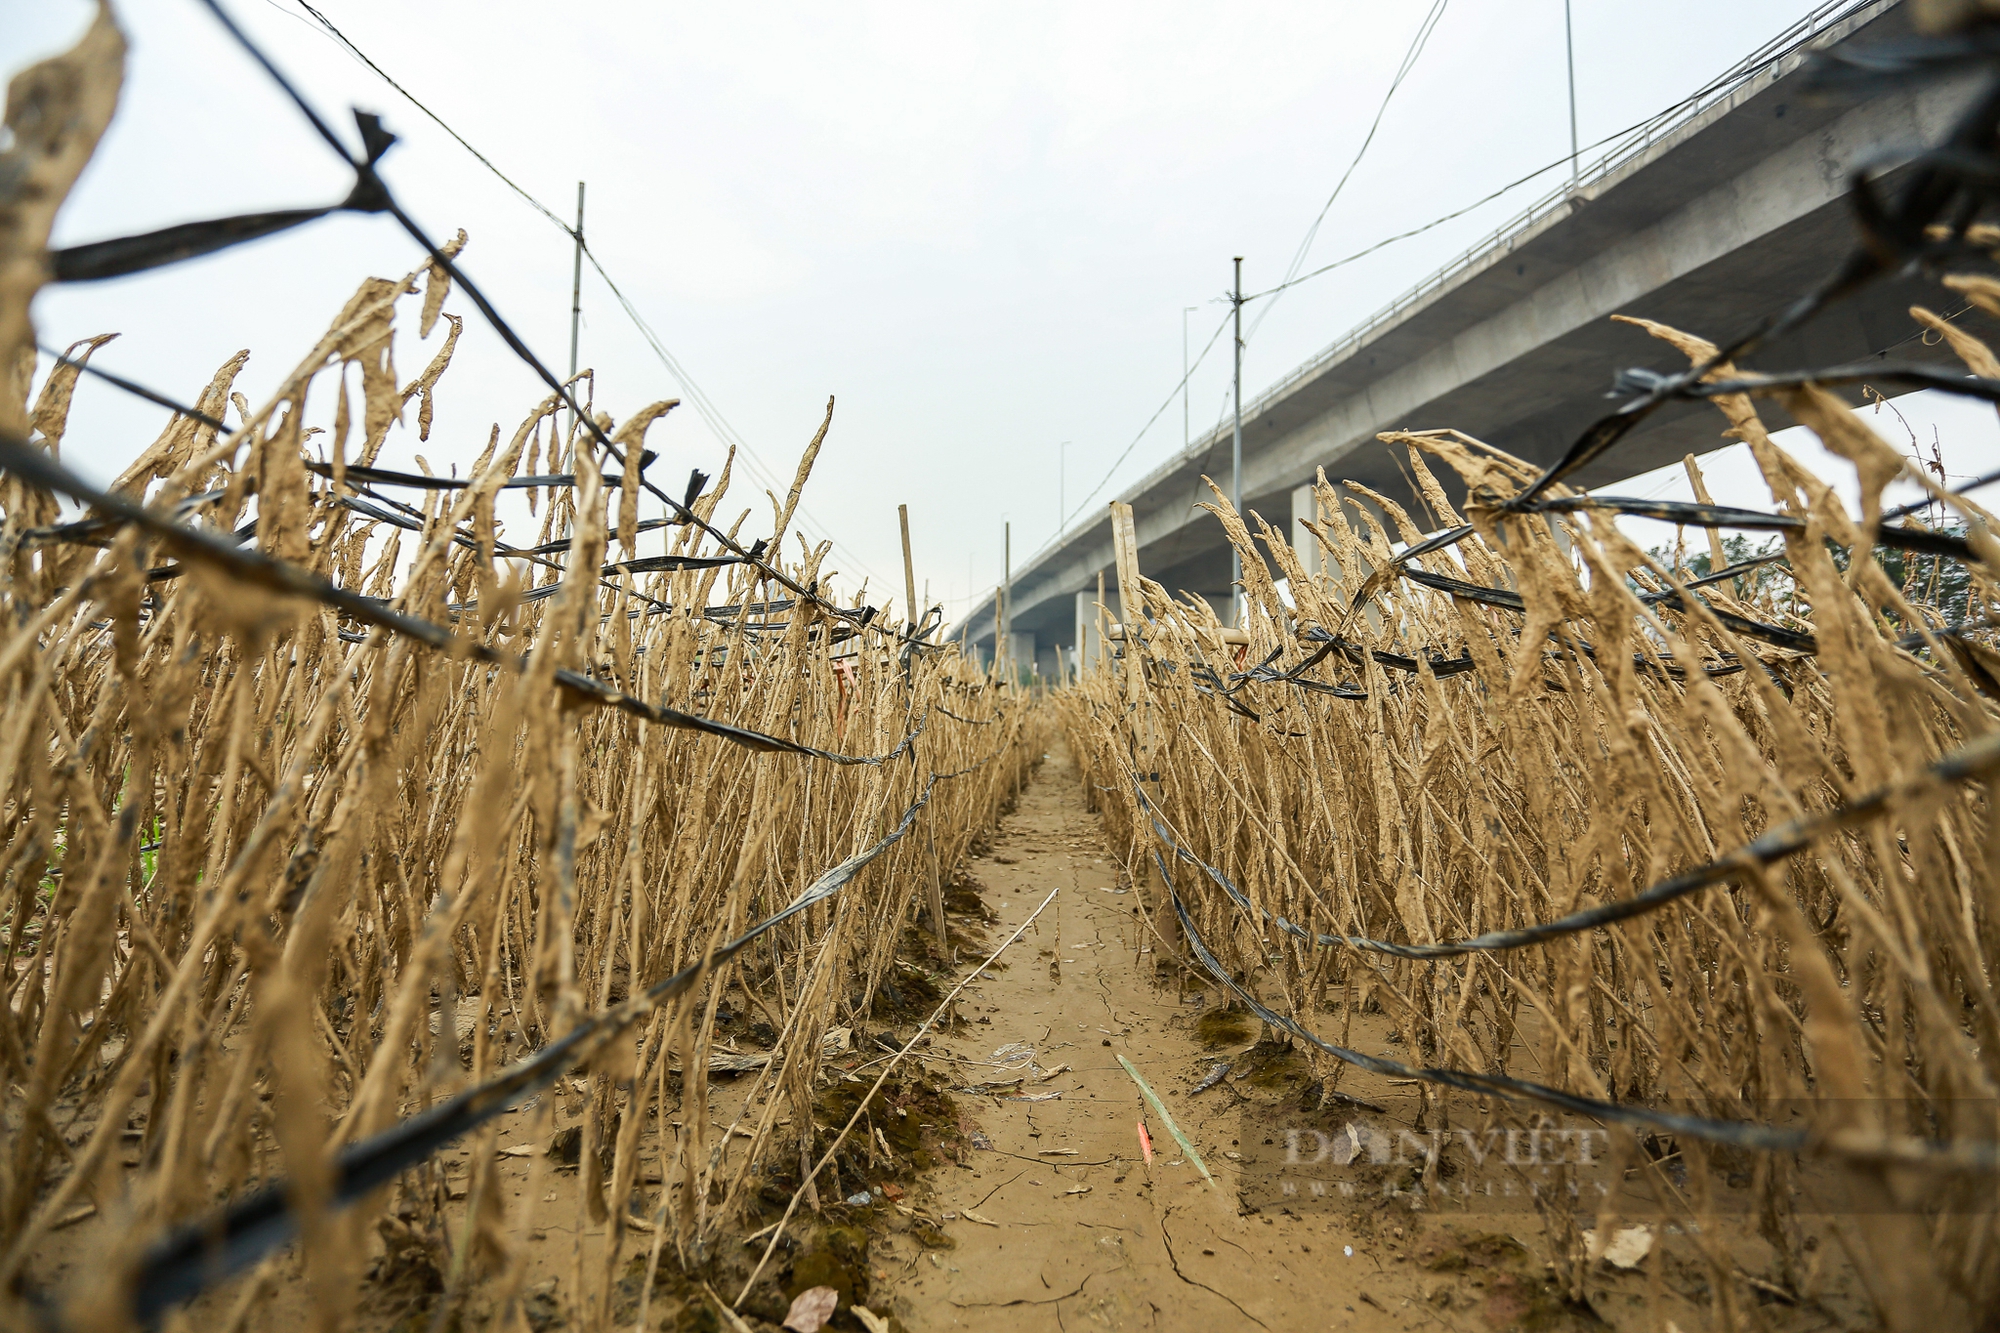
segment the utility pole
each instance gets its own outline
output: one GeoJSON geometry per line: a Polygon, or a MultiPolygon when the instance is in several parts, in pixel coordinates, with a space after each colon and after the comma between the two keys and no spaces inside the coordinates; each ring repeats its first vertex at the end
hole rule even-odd
{"type": "Polygon", "coordinates": [[[1066,521],[1066,449],[1069,441],[1062,441],[1059,446],[1059,521],[1056,535],[1060,540],[1066,521]]]}
{"type": "MultiPolygon", "coordinates": [[[[1010,685],[1013,673],[1011,631],[1011,523],[1006,521],[1003,525],[1003,582],[1001,603],[1003,608],[999,630],[1004,637],[1004,649],[1010,685]]],[[[996,645],[996,658],[1001,657],[1000,645],[996,645]]]]}
{"type": "Polygon", "coordinates": [[[1564,0],[1566,49],[1568,76],[1569,115],[1572,146],[1571,163],[1572,168],[1571,181],[1573,188],[1579,180],[1579,139],[1577,125],[1573,32],[1571,17],[1571,0],[1564,0]]]}
{"type": "MultiPolygon", "coordinates": [[[[1235,282],[1232,299],[1234,354],[1234,416],[1231,502],[1240,518],[1242,510],[1241,482],[1242,449],[1241,379],[1243,347],[1241,328],[1241,312],[1243,303],[1241,274],[1242,256],[1234,259],[1235,282]]],[[[1242,628],[1244,598],[1241,584],[1243,573],[1241,555],[1232,542],[1232,628],[1242,628]]]]}
{"type": "Polygon", "coordinates": [[[1183,454],[1187,453],[1191,446],[1191,436],[1189,400],[1189,348],[1187,316],[1201,307],[1183,307],[1183,376],[1182,385],[1184,428],[1184,439],[1183,454]]]}
{"type": "Polygon", "coordinates": [[[569,369],[570,378],[574,378],[578,370],[579,346],[581,271],[583,255],[585,183],[580,181],[578,185],[577,215],[574,233],[573,287],[569,369]]]}

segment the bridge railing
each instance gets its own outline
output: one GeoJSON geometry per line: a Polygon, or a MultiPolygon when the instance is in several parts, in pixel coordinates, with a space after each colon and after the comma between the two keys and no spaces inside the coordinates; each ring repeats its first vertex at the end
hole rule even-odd
{"type": "MultiPolygon", "coordinates": [[[[1660,144],[1761,79],[1783,77],[1805,61],[1812,44],[1846,23],[1890,9],[1898,0],[1826,0],[1691,95],[1617,137],[1576,174],[1510,217],[1245,404],[1244,417],[1252,417],[1333,362],[1337,361],[1495,253],[1507,251],[1579,195],[1599,186],[1660,144]]],[[[1230,432],[1220,425],[1149,472],[1126,497],[1146,489],[1158,475],[1207,450],[1230,432]]],[[[1031,569],[1068,541],[1073,532],[1101,523],[1101,514],[1056,534],[1025,561],[1022,570],[1031,569]]],[[[966,613],[969,621],[990,603],[990,598],[966,613]]]]}
{"type": "MultiPolygon", "coordinates": [[[[1245,416],[1252,415],[1322,369],[1495,253],[1509,250],[1528,232],[1665,141],[1721,103],[1729,100],[1760,79],[1781,77],[1805,61],[1809,46],[1828,32],[1869,10],[1887,10],[1896,0],[1828,0],[1695,93],[1619,137],[1577,174],[1522,209],[1276,382],[1245,407],[1245,416]]],[[[1203,446],[1223,433],[1219,427],[1203,440],[1203,446]]]]}

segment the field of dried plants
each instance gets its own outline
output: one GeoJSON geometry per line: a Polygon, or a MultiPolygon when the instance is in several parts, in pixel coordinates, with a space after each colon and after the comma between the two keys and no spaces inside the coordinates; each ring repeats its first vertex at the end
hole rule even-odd
{"type": "MultiPolygon", "coordinates": [[[[843,620],[802,599],[773,597],[754,567],[706,551],[695,527],[665,528],[665,556],[637,556],[638,534],[549,399],[478,460],[466,486],[392,508],[306,470],[299,415],[311,376],[360,362],[371,374],[356,469],[368,467],[403,393],[382,357],[405,281],[367,284],[283,396],[227,437],[182,417],[115,487],[188,508],[223,533],[254,521],[257,548],[456,633],[440,650],[196,562],[169,563],[135,532],[22,522],[9,504],[17,551],[6,593],[7,990],[0,1040],[13,1089],[1,1229],[15,1276],[54,1226],[94,1202],[136,1241],[280,1175],[307,1201],[335,1190],[325,1157],[475,1085],[603,1012],[617,1017],[568,1063],[585,1065],[581,1183],[594,1216],[629,1195],[642,1156],[686,1164],[660,1233],[679,1252],[702,1252],[735,1208],[760,1154],[791,1162],[814,1144],[776,1123],[808,1124],[822,1039],[872,1012],[917,913],[932,921],[948,874],[1019,779],[1022,717],[953,653],[909,649],[900,624],[843,620]],[[701,1105],[719,1018],[733,1015],[776,1049],[752,1139],[724,1157],[692,1114],[685,1142],[664,1120],[677,1104],[701,1105]],[[576,484],[527,493],[543,510],[535,563],[495,556],[495,496],[538,457],[576,484]],[[662,1005],[645,1000],[646,982],[683,973],[780,907],[816,891],[825,894],[662,1005]],[[723,734],[676,725],[658,702],[732,729],[723,734]]],[[[325,1281],[355,1264],[362,1212],[308,1231],[309,1266],[325,1281]]],[[[33,410],[42,438],[58,442],[74,372],[56,373],[33,410]]],[[[471,1177],[471,1217],[498,1216],[491,1129],[471,1177]]],[[[430,1193],[405,1181],[396,1226],[428,1235],[430,1193]]],[[[225,412],[234,363],[201,396],[202,411],[225,412]]],[[[436,1257],[495,1245],[475,1224],[436,1257]]],[[[728,472],[690,506],[706,520],[725,496],[728,472]]],[[[810,587],[822,549],[790,570],[810,587]]]]}
{"type": "MultiPolygon", "coordinates": [[[[182,417],[116,484],[224,532],[255,526],[254,547],[455,635],[439,649],[189,558],[170,562],[136,532],[87,519],[63,525],[17,490],[7,510],[16,552],[6,593],[6,991],[0,1041],[12,1086],[1,1231],[16,1278],[54,1227],[94,1205],[137,1243],[279,1176],[309,1209],[340,1189],[327,1157],[479,1084],[599,1015],[613,1016],[549,1076],[588,1067],[574,1101],[588,1212],[630,1197],[641,1163],[678,1162],[655,1233],[679,1254],[703,1253],[740,1213],[750,1163],[824,1148],[778,1124],[810,1125],[819,1053],[830,1029],[857,1027],[887,995],[934,995],[891,975],[915,918],[937,923],[944,880],[1020,779],[1022,715],[955,655],[908,641],[902,624],[835,616],[803,598],[775,597],[755,567],[707,548],[693,524],[653,529],[666,554],[640,557],[633,523],[551,397],[478,459],[464,488],[421,491],[418,506],[356,494],[403,399],[383,351],[413,280],[367,283],[280,397],[226,435],[182,417]],[[703,1101],[719,1018],[774,1050],[743,1142],[725,1155],[692,1113],[683,1139],[666,1117],[703,1101]],[[359,363],[367,390],[353,471],[308,472],[299,418],[311,380],[359,363]],[[521,474],[565,479],[525,489],[542,516],[533,561],[496,555],[495,499],[521,474]],[[817,899],[724,961],[702,961],[782,906],[817,899]],[[646,984],[693,968],[700,978],[665,1003],[646,984]]],[[[439,1271],[499,1244],[496,1139],[489,1126],[474,1157],[466,1227],[446,1235],[433,1215],[447,1195],[417,1177],[375,1204],[401,1237],[437,1236],[439,1271]]],[[[307,1225],[308,1268],[330,1290],[358,1264],[368,1209],[307,1225]]],[[[43,440],[59,442],[75,370],[58,370],[32,410],[43,440]]],[[[221,417],[240,361],[223,368],[196,407],[221,417]]],[[[728,471],[689,506],[707,521],[725,496],[728,471]]],[[[635,455],[654,405],[618,433],[635,455]]],[[[821,548],[789,570],[814,585],[821,548]]]]}
{"type": "Polygon", "coordinates": [[[0,1287],[8,1324],[258,1323],[293,1228],[320,1327],[360,1318],[359,1277],[415,1292],[438,1319],[524,1310],[518,1239],[556,1215],[609,1226],[609,1240],[577,1267],[564,1311],[594,1328],[644,1315],[638,1269],[726,1277],[707,1257],[763,1216],[843,1186],[841,1151],[876,1159],[873,1123],[826,1126],[821,1060],[882,1011],[926,1017],[955,958],[942,903],[955,866],[1023,779],[1029,710],[933,639],[936,620],[835,603],[820,591],[827,549],[788,536],[827,424],[806,450],[790,492],[724,515],[732,475],[694,476],[663,518],[639,521],[647,433],[675,404],[657,402],[617,419],[595,407],[588,372],[551,395],[489,441],[460,480],[377,468],[392,429],[427,438],[462,322],[445,310],[464,234],[405,279],[369,279],[264,403],[233,391],[248,354],[235,356],[103,494],[57,471],[80,366],[104,339],[77,345],[28,399],[34,350],[26,316],[51,218],[115,102],[120,39],[105,15],[77,51],[21,75],[9,108],[27,187],[9,198],[4,363],[24,368],[0,399],[8,447],[0,605],[0,908],[4,1122],[0,1168],[0,1287]],[[399,310],[408,304],[436,357],[405,383],[390,357],[399,310]],[[175,1308],[204,1287],[252,1265],[258,1273],[185,1316],[175,1308]],[[504,1113],[512,1136],[557,1147],[574,1172],[498,1142],[504,1113]],[[710,1073],[728,1076],[733,1127],[715,1134],[710,1073]],[[308,398],[332,411],[308,428],[308,398]]]}
{"type": "MultiPolygon", "coordinates": [[[[124,46],[107,9],[77,49],[15,79],[0,189],[0,847],[0,1322],[20,1327],[706,1328],[824,1324],[830,1292],[868,1329],[866,1237],[839,1219],[890,1203],[939,1270],[944,1222],[900,1193],[983,1143],[928,1062],[992,1064],[916,1049],[994,940],[964,862],[1057,745],[1120,850],[1143,911],[1092,900],[1163,1005],[1206,986],[1215,1033],[1249,1015],[1266,1061],[1305,1060],[1303,1117],[1370,1105],[1341,1090],[1350,1069],[1411,1089],[1410,1131],[1439,1144],[1398,1188],[1411,1207],[1477,1213],[1467,1153],[1496,1133],[1601,1134],[1620,1188],[1593,1200],[1555,1184],[1536,1193],[1560,1324],[1590,1323],[1593,1278],[1622,1219],[1670,1229],[1698,1253],[1714,1328],[1824,1327],[1835,1274],[1858,1281],[1870,1319],[1903,1330],[1989,1327],[2000,1304],[2000,809],[2000,674],[1992,519],[1871,432],[1819,376],[1747,377],[1698,336],[1646,324],[1699,372],[1646,391],[1709,397],[1778,497],[1776,515],[1603,498],[1451,430],[1394,433],[1422,511],[1321,475],[1312,573],[1278,530],[1212,504],[1246,571],[1241,624],[1142,576],[1128,509],[1112,506],[1119,565],[1096,660],[1053,692],[1008,686],[936,639],[932,615],[831,599],[826,558],[793,528],[833,407],[784,494],[736,510],[731,465],[664,492],[648,441],[674,402],[600,412],[590,372],[552,391],[451,477],[381,467],[393,431],[431,438],[437,393],[462,331],[458,297],[507,330],[458,267],[458,234],[406,277],[367,280],[262,403],[235,391],[248,353],[233,357],[107,489],[63,469],[70,404],[103,337],[74,345],[38,383],[29,302],[49,275],[115,276],[255,230],[242,219],[50,255],[49,227],[115,108],[124,46]],[[1757,412],[1761,395],[1807,426],[1859,476],[1860,512],[1773,442],[1757,412]],[[1639,549],[1616,520],[1632,513],[1688,524],[1706,564],[1639,549]],[[437,350],[407,382],[390,356],[400,319],[437,350]],[[1730,566],[1720,529],[1775,532],[1782,545],[1730,566]],[[1747,1276],[1731,1246],[1749,1235],[1776,1257],[1769,1277],[1747,1276]],[[1924,507],[1884,510],[1884,487],[1906,477],[1927,488],[1924,507]]],[[[1986,389],[2000,397],[2000,360],[1966,326],[1915,310],[1986,389]]],[[[1219,1195],[1192,1142],[1120,1051],[1140,1091],[1145,1190],[1154,1185],[1148,1104],[1219,1195]]],[[[1975,309],[2000,315],[2000,283],[1974,274],[1945,279],[1975,309]]],[[[394,210],[369,157],[351,161],[370,211],[394,210]]]]}
{"type": "MultiPolygon", "coordinates": [[[[1318,484],[1322,573],[1310,576],[1282,532],[1210,505],[1244,557],[1247,621],[1231,632],[1197,599],[1176,600],[1124,558],[1108,631],[1119,653],[1058,703],[1084,782],[1152,885],[1155,926],[1189,974],[1312,1059],[1331,1107],[1352,1067],[1411,1080],[1423,1096],[1416,1127],[1514,1127],[1603,1124],[1647,1215],[1708,1235],[1717,1327],[1758,1327],[1717,1217],[1745,1217],[1779,1255],[1788,1299],[1810,1301],[1829,1265],[1858,1268],[1883,1323],[1900,1328],[1984,1327],[2000,1303],[2000,1219],[1994,1178],[2000,1092],[2000,833],[1987,785],[2000,763],[1990,515],[1928,480],[1932,526],[1883,524],[1882,486],[1918,471],[1826,389],[1791,386],[1781,403],[1859,471],[1862,514],[1773,443],[1748,392],[1715,401],[1795,522],[1775,557],[1727,568],[1717,541],[1707,582],[1637,547],[1616,524],[1618,513],[1662,510],[1548,488],[1532,505],[1519,500],[1542,471],[1450,430],[1383,437],[1406,456],[1426,513],[1352,485],[1318,484]],[[1343,1025],[1377,1012],[1395,1025],[1394,1055],[1351,1050],[1343,1025]],[[1971,535],[1959,558],[1909,556],[1892,580],[1875,541],[1942,551],[1944,528],[1971,535]],[[1814,1254],[1804,1217],[1830,1221],[1842,1254],[1814,1254]],[[1955,606],[1939,597],[1941,563],[1971,572],[1955,606]],[[1282,601],[1262,551],[1289,585],[1282,601]]],[[[1586,1242],[1572,1201],[1543,1208],[1555,1260],[1578,1301],[1606,1241],[1586,1242]]],[[[1975,373],[1993,374],[1992,353],[1954,326],[1952,341],[1975,373]]],[[[1657,324],[1649,330],[1703,365],[1715,347],[1657,324]]]]}

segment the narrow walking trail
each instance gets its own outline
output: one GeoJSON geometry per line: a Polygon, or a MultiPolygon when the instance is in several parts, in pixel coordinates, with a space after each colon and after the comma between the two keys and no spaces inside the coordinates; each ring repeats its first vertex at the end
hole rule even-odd
{"type": "MultiPolygon", "coordinates": [[[[966,1024],[935,1043],[928,1064],[952,1082],[974,1147],[963,1164],[933,1171],[925,1203],[956,1247],[938,1252],[895,1237],[876,1250],[877,1288],[910,1330],[956,1329],[1445,1328],[1487,1329],[1511,1323],[1538,1302],[1540,1222],[1532,1208],[1483,1219],[1473,1242],[1379,1191],[1348,1199],[1286,1199],[1262,1185],[1287,1152],[1273,1113],[1320,1100],[1303,1057],[1278,1043],[1253,1045],[1254,1027],[1214,1008],[1216,996],[1157,964],[1159,944],[1136,909],[1140,898],[1107,848],[1066,751],[1054,750],[973,869],[991,917],[988,938],[997,944],[1057,886],[1063,890],[994,971],[969,988],[959,1010],[966,1024]],[[1207,1182],[1119,1061],[1124,1056],[1152,1087],[1215,1178],[1207,1182]],[[1219,1058],[1232,1062],[1229,1075],[1197,1093],[1196,1085],[1219,1058]],[[1152,1133],[1154,1163],[1144,1162],[1138,1123],[1152,1133]]],[[[1415,1102],[1410,1090],[1350,1070],[1340,1089],[1391,1112],[1415,1102]]],[[[1355,1042],[1390,1040],[1379,1015],[1352,1025],[1355,1042]]]]}

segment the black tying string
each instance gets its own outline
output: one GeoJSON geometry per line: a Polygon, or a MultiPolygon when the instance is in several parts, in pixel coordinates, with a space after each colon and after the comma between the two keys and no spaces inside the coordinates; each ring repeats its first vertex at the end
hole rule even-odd
{"type": "MultiPolygon", "coordinates": [[[[883,838],[822,874],[794,900],[701,960],[648,988],[643,994],[587,1019],[539,1051],[483,1083],[338,1153],[327,1208],[342,1209],[505,1111],[593,1055],[653,1009],[680,996],[763,935],[814,904],[828,900],[910,831],[938,782],[965,775],[987,760],[956,772],[932,775],[896,826],[883,838]]],[[[290,1206],[286,1181],[267,1185],[216,1214],[175,1229],[146,1250],[129,1282],[131,1318],[142,1328],[155,1328],[169,1311],[291,1241],[297,1233],[297,1219],[290,1206]]]]}
{"type": "MultiPolygon", "coordinates": [[[[1544,1085],[1508,1077],[1442,1068],[1420,1068],[1330,1043],[1290,1017],[1268,1008],[1242,987],[1211,952],[1179,894],[1166,859],[1155,852],[1155,859],[1192,952],[1219,984],[1261,1020],[1302,1040],[1336,1059],[1387,1077],[1411,1079],[1482,1095],[1546,1104],[1603,1121],[1761,1151],[1801,1152],[1817,1146],[1812,1132],[1686,1115],[1584,1097],[1544,1085]]],[[[2000,1146],[1990,1142],[1911,1141],[1912,1153],[1896,1153],[1898,1160],[1918,1159],[1937,1166],[1985,1171],[2000,1170],[2000,1146]]],[[[1982,772],[2000,766],[2000,744],[1984,756],[1982,772]]],[[[1185,855],[1157,819],[1148,818],[1159,834],[1177,854],[1185,855]]],[[[1153,809],[1134,775],[1129,775],[1144,812],[1153,809]]],[[[1893,1145],[1883,1144],[1885,1157],[1893,1145]]]]}
{"type": "MultiPolygon", "coordinates": [[[[298,108],[322,139],[363,179],[380,191],[381,211],[388,213],[428,254],[433,264],[459,286],[509,348],[556,394],[578,422],[612,459],[624,464],[623,453],[592,417],[582,411],[570,390],[532,351],[460,266],[436,244],[402,208],[376,174],[373,163],[394,139],[373,114],[357,111],[353,115],[371,157],[356,158],[269,57],[244,33],[216,0],[200,0],[298,108]]],[[[775,565],[755,559],[730,536],[694,513],[691,507],[642,477],[642,488],[665,504],[682,521],[694,525],[723,548],[755,565],[761,575],[814,604],[824,614],[867,627],[874,608],[843,608],[791,578],[775,565]]]]}
{"type": "MultiPolygon", "coordinates": [[[[1764,319],[1699,364],[1672,375],[1643,374],[1644,392],[1595,422],[1507,508],[1522,509],[1548,489],[1600,457],[1667,402],[1725,392],[1751,392],[1781,385],[1830,382],[1846,375],[1896,379],[1991,398],[1996,391],[1990,384],[1919,368],[1845,366],[1784,377],[1734,380],[1723,384],[1703,384],[1708,375],[1803,325],[1827,306],[1848,297],[1877,278],[1923,260],[1958,253],[1965,229],[1982,205],[1996,195],[1992,150],[2000,120],[2000,77],[1990,77],[1985,88],[1961,114],[1940,149],[1917,159],[1897,201],[1884,202],[1864,174],[1853,177],[1850,197],[1863,242],[1831,276],[1784,311],[1764,319]],[[1926,230],[1946,218],[1949,235],[1944,242],[1930,242],[1926,230]]],[[[1627,373],[1626,385],[1640,382],[1627,373]]]]}
{"type": "MultiPolygon", "coordinates": [[[[511,350],[554,392],[606,454],[623,465],[625,456],[594,419],[582,411],[570,389],[528,347],[480,289],[398,204],[375,168],[395,139],[374,113],[353,112],[365,151],[357,158],[263,51],[238,26],[216,0],[201,0],[225,29],[291,100],[315,130],[355,173],[356,185],[343,202],[321,209],[288,210],[185,224],[160,231],[53,252],[49,260],[52,275],[61,282],[121,276],[208,253],[340,211],[387,212],[425,250],[432,264],[460,287],[511,350]]],[[[747,550],[692,511],[700,483],[692,483],[684,500],[666,493],[641,474],[641,487],[670,508],[679,523],[692,525],[770,580],[815,604],[823,614],[869,629],[875,608],[843,608],[799,583],[763,557],[763,542],[747,550]]],[[[122,378],[54,354],[120,388],[223,431],[224,424],[122,378]]],[[[516,484],[533,485],[537,479],[523,479],[516,484]]]]}
{"type": "Polygon", "coordinates": [[[395,138],[389,134],[369,162],[370,170],[359,177],[349,197],[336,204],[314,208],[268,211],[176,225],[146,233],[55,250],[48,253],[49,280],[59,283],[86,282],[125,276],[203,256],[299,226],[339,212],[384,212],[387,198],[371,168],[395,138]]]}
{"type": "MultiPolygon", "coordinates": [[[[176,556],[221,568],[244,582],[280,595],[303,597],[333,609],[358,622],[408,637],[453,656],[498,666],[519,665],[486,645],[459,638],[448,627],[394,609],[384,602],[340,587],[318,575],[258,550],[240,547],[228,536],[181,525],[124,496],[99,490],[17,437],[0,434],[0,470],[11,471],[33,485],[95,507],[158,538],[176,556]]],[[[881,765],[900,755],[922,730],[922,724],[891,751],[878,757],[845,755],[647,702],[573,671],[558,668],[554,680],[573,695],[659,725],[716,736],[756,750],[798,754],[842,765],[881,765]]]]}
{"type": "Polygon", "coordinates": [[[367,151],[365,160],[355,164],[356,180],[348,196],[336,204],[315,208],[269,211],[176,225],[151,232],[52,251],[47,255],[50,275],[54,282],[77,282],[119,277],[198,257],[279,232],[342,211],[373,213],[390,209],[390,196],[373,168],[396,140],[375,117],[357,113],[367,151]]]}
{"type": "MultiPolygon", "coordinates": [[[[466,489],[474,483],[472,478],[436,477],[358,465],[347,465],[341,469],[342,479],[359,484],[396,486],[435,491],[466,489]]],[[[571,488],[576,484],[575,474],[511,476],[501,483],[500,489],[571,488]]],[[[337,474],[332,464],[308,462],[305,470],[323,477],[332,478],[337,474]]],[[[609,474],[600,478],[606,488],[618,487],[622,482],[622,476],[609,474]]],[[[646,451],[641,458],[641,471],[657,457],[653,451],[646,451]]]]}
{"type": "MultiPolygon", "coordinates": [[[[471,478],[440,478],[352,464],[342,469],[342,480],[363,493],[405,512],[402,518],[354,497],[337,497],[338,504],[369,519],[412,531],[423,531],[427,520],[423,511],[371,492],[369,487],[383,485],[432,490],[461,490],[474,484],[471,478]]],[[[682,555],[642,558],[603,567],[599,583],[616,592],[646,601],[657,614],[668,611],[666,604],[610,581],[616,574],[708,569],[740,564],[760,565],[767,542],[760,537],[741,555],[711,557],[682,555]]],[[[225,423],[145,386],[45,346],[39,348],[61,364],[71,366],[178,414],[222,432],[230,429],[225,423]]],[[[90,538],[119,525],[111,520],[96,516],[68,524],[32,530],[25,536],[40,541],[74,541],[90,538]]],[[[568,551],[573,539],[565,538],[531,548],[517,548],[493,542],[493,555],[530,559],[552,569],[562,565],[540,557],[568,551]]],[[[507,477],[499,488],[573,487],[575,474],[507,477]]],[[[640,521],[635,530],[640,533],[686,524],[678,518],[640,521]]],[[[696,468],[689,477],[689,505],[710,478],[696,468]]],[[[149,572],[149,582],[175,578],[183,572],[178,566],[167,566],[149,572]]],[[[330,479],[336,475],[331,464],[308,461],[304,465],[308,472],[330,479]]],[[[521,599],[528,602],[552,595],[562,586],[558,583],[533,590],[521,599]]],[[[461,531],[453,533],[454,543],[476,550],[476,540],[461,531]]],[[[622,479],[615,474],[601,478],[606,487],[616,487],[622,479]]],[[[645,450],[639,463],[642,470],[658,456],[645,450]]],[[[236,534],[240,540],[255,532],[254,522],[236,534]]],[[[183,501],[179,513],[192,501],[183,501]]]]}
{"type": "MultiPolygon", "coordinates": [[[[2000,733],[1968,744],[1932,765],[1916,783],[1900,788],[1884,788],[1822,813],[1792,820],[1718,858],[1661,881],[1632,896],[1574,912],[1555,921],[1520,928],[1492,931],[1465,940],[1425,945],[1313,932],[1257,907],[1226,875],[1182,847],[1157,814],[1150,817],[1156,832],[1180,860],[1198,867],[1244,911],[1261,915],[1286,934],[1321,947],[1341,946],[1413,960],[1434,960],[1474,953],[1495,953],[1526,947],[1645,915],[1700,890],[1737,880],[1752,866],[1770,866],[1799,853],[1819,837],[1885,813],[1908,786],[1958,784],[2000,771],[2000,733]]],[[[1141,803],[1154,810],[1142,789],[1138,789],[1141,803]]]]}
{"type": "MultiPolygon", "coordinates": [[[[1583,495],[1534,501],[1513,512],[1562,513],[1595,510],[1654,519],[1691,527],[1739,529],[1749,531],[1804,532],[1808,521],[1797,515],[1771,513],[1709,504],[1595,495],[1583,495]]],[[[1979,558],[1965,539],[1950,534],[1909,527],[1882,526],[1873,534],[1875,545],[1971,562],[1979,558]]]]}

